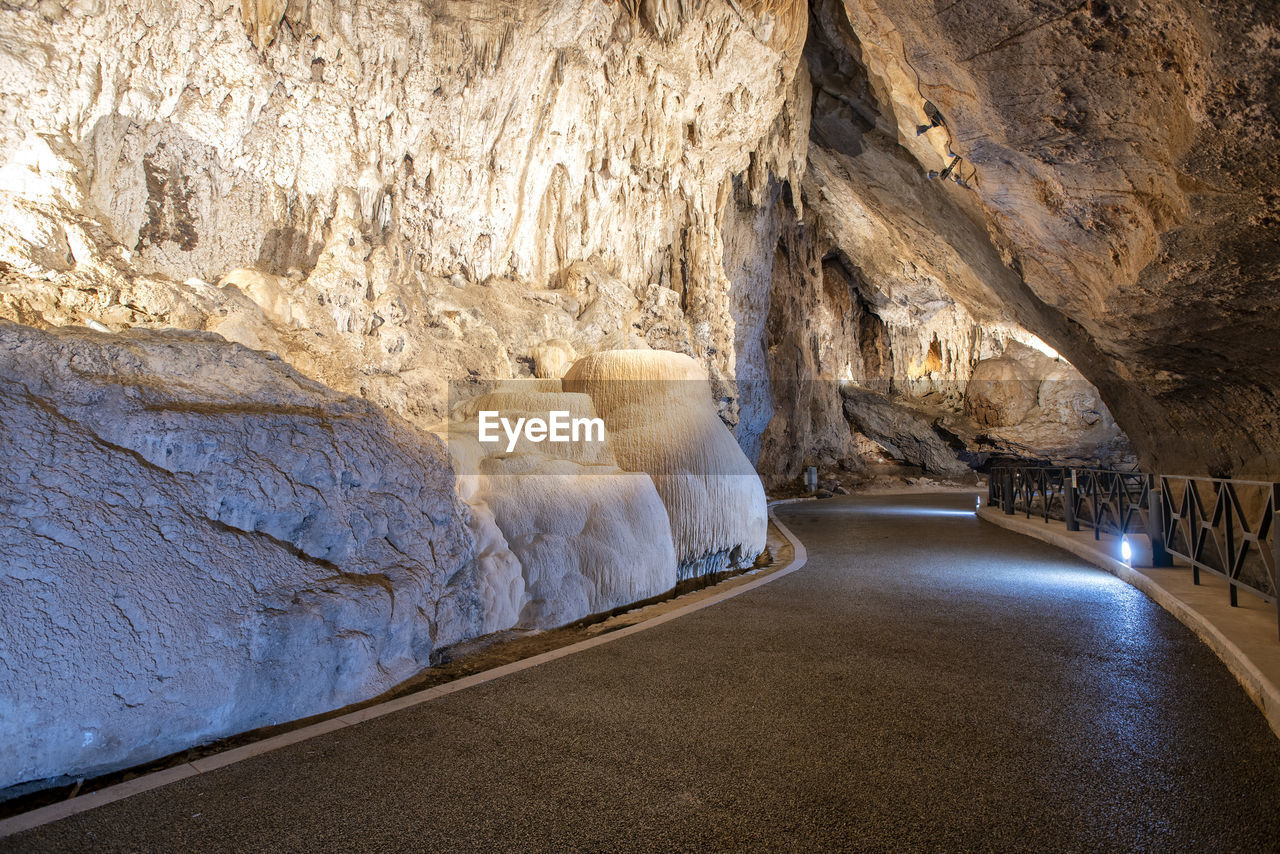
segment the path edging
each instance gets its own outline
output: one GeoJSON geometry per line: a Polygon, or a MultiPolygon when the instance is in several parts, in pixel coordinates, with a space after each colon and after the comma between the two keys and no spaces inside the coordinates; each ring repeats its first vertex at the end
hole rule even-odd
{"type": "Polygon", "coordinates": [[[190,777],[205,773],[321,735],[338,730],[475,686],[641,632],[734,597],[802,569],[807,561],[807,552],[804,546],[769,509],[769,519],[793,548],[793,560],[784,567],[761,577],[636,624],[411,694],[329,719],[256,742],[144,775],[131,780],[0,820],[0,839],[190,777]]]}
{"type": "Polygon", "coordinates": [[[1067,551],[1114,575],[1142,592],[1189,628],[1219,657],[1262,713],[1276,736],[1280,738],[1280,688],[1265,675],[1250,658],[1205,615],[1151,578],[1085,541],[1070,538],[1064,524],[1061,531],[1051,525],[1033,524],[1016,516],[1009,516],[997,508],[986,505],[977,511],[979,518],[1016,533],[1034,538],[1067,551]]]}

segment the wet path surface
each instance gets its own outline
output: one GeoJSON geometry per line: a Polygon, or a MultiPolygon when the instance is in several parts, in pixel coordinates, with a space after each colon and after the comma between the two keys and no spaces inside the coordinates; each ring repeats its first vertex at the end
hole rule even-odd
{"type": "Polygon", "coordinates": [[[1275,850],[1280,836],[1280,743],[1224,667],[1192,633],[1136,590],[1064,553],[974,519],[969,496],[856,497],[783,507],[778,514],[810,550],[806,568],[735,598],[639,634],[0,841],[0,851],[760,850],[1275,850]]]}

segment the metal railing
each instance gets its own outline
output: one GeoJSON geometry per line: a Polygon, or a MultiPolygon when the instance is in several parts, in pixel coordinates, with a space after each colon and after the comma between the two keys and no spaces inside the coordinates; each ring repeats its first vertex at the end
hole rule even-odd
{"type": "Polygon", "coordinates": [[[1280,540],[1276,517],[1280,507],[1280,483],[1170,476],[1161,476],[1164,525],[1163,537],[1170,553],[1190,563],[1198,585],[1201,571],[1207,571],[1229,580],[1231,605],[1238,605],[1237,592],[1240,588],[1277,605],[1280,614],[1280,574],[1276,571],[1280,561],[1280,540]]]}
{"type": "Polygon", "coordinates": [[[992,468],[989,475],[988,504],[1014,516],[1017,512],[1064,521],[1068,530],[1092,529],[1096,540],[1105,532],[1122,536],[1144,534],[1151,540],[1153,567],[1173,566],[1175,556],[1191,567],[1196,585],[1205,571],[1227,580],[1231,606],[1238,606],[1238,590],[1243,590],[1275,605],[1280,627],[1280,483],[1149,474],[1102,469],[1012,465],[992,468]]]}

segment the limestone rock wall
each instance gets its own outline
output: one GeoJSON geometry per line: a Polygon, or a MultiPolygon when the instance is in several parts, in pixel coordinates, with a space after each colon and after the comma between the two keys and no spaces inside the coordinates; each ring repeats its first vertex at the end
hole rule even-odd
{"type": "MultiPolygon", "coordinates": [[[[526,375],[535,348],[548,338],[570,340],[583,352],[638,338],[695,355],[717,379],[734,375],[735,313],[724,256],[723,215],[735,187],[758,202],[771,174],[795,180],[803,170],[808,114],[790,107],[807,23],[803,2],[605,3],[440,2],[431,4],[163,0],[7,4],[1,9],[0,88],[0,266],[33,278],[8,276],[0,293],[0,315],[35,325],[96,322],[110,328],[169,326],[216,331],[233,341],[276,352],[316,380],[364,396],[424,425],[444,416],[444,381],[456,377],[526,375]]],[[[729,398],[722,408],[732,421],[737,405],[729,398]]]]}
{"type": "Polygon", "coordinates": [[[948,275],[944,288],[979,316],[992,304],[1048,342],[1094,383],[1150,468],[1163,471],[1280,477],[1276,339],[1269,332],[1280,312],[1277,294],[1280,193],[1280,44],[1273,2],[1109,0],[1050,4],[1020,0],[941,4],[928,0],[825,0],[812,4],[828,57],[810,66],[852,70],[855,74],[813,74],[815,91],[828,93],[830,110],[813,124],[824,133],[805,183],[816,191],[805,203],[818,208],[821,192],[853,184],[871,184],[874,197],[888,169],[848,168],[852,180],[822,163],[870,162],[887,150],[912,176],[939,173],[960,156],[951,180],[935,180],[899,224],[926,224],[923,245],[965,255],[981,282],[948,275]],[[941,224],[931,211],[955,210],[941,224]],[[973,263],[978,254],[1000,261],[973,263]]]}
{"type": "Polygon", "coordinates": [[[968,460],[981,464],[990,456],[1040,460],[1058,465],[1100,466],[1129,469],[1136,465],[1132,448],[1097,391],[1072,365],[1015,341],[1010,343],[1000,357],[978,361],[965,389],[962,411],[947,412],[940,420],[945,432],[964,441],[968,460]]]}
{"type": "Polygon", "coordinates": [[[376,695],[429,665],[432,650],[482,632],[483,602],[476,585],[473,542],[453,490],[453,471],[441,443],[359,399],[328,390],[276,360],[206,333],[133,331],[115,335],[73,329],[45,332],[0,320],[0,666],[0,787],[65,774],[84,776],[149,760],[200,742],[325,711],[376,695]]]}
{"type": "Polygon", "coordinates": [[[1022,332],[1007,301],[1021,283],[975,205],[922,175],[928,151],[898,137],[902,80],[885,87],[894,65],[871,49],[875,29],[838,3],[508,3],[158,2],[102,3],[8,5],[0,54],[15,72],[0,79],[0,314],[24,323],[207,329],[250,347],[277,353],[308,376],[371,400],[427,428],[444,416],[449,378],[557,375],[578,355],[640,345],[686,353],[707,367],[718,413],[766,473],[790,476],[809,458],[840,459],[849,453],[839,394],[788,389],[798,374],[889,383],[903,396],[958,395],[971,365],[1022,332]],[[827,344],[780,347],[802,325],[827,344]],[[867,346],[886,355],[868,376],[857,357],[867,346]],[[854,342],[845,308],[856,309],[869,334],[854,342]],[[838,274],[856,282],[857,298],[836,297],[838,274]],[[811,253],[835,284],[791,287],[816,280],[811,253]],[[783,441],[792,424],[809,442],[783,441]]]}
{"type": "MultiPolygon", "coordinates": [[[[944,181],[930,178],[910,142],[905,143],[870,59],[839,2],[814,2],[805,56],[811,115],[807,168],[799,197],[784,186],[774,194],[772,284],[765,331],[771,420],[762,437],[758,466],[768,482],[779,486],[796,482],[804,466],[860,472],[867,464],[867,436],[891,457],[931,472],[955,475],[967,469],[956,454],[967,449],[969,463],[987,459],[977,431],[967,430],[968,440],[939,435],[928,424],[960,415],[970,375],[983,360],[996,359],[1013,343],[1044,344],[1017,320],[999,290],[1013,290],[1018,282],[970,200],[950,194],[944,181]],[[929,446],[928,453],[901,453],[904,447],[920,447],[929,446]]],[[[1055,446],[1092,448],[1098,437],[1083,437],[1078,426],[1062,423],[1055,446]]],[[[1119,429],[1111,424],[1111,437],[1124,444],[1119,429]]]]}

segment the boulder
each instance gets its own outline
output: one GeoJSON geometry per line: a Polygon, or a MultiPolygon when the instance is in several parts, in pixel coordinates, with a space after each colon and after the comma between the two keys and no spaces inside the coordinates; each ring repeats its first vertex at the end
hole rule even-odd
{"type": "Polygon", "coordinates": [[[209,740],[322,712],[376,696],[428,665],[433,648],[479,634],[483,617],[474,571],[473,543],[453,489],[453,471],[441,442],[368,403],[308,380],[275,358],[200,332],[130,332],[114,335],[73,328],[44,331],[0,321],[0,491],[0,763],[0,787],[63,775],[87,776],[138,764],[209,740]]]}
{"type": "Polygon", "coordinates": [[[956,477],[968,474],[971,470],[958,456],[958,451],[934,426],[938,416],[924,408],[911,405],[900,399],[895,400],[875,391],[848,384],[840,389],[844,400],[844,410],[853,428],[877,443],[890,457],[908,465],[918,466],[928,474],[956,477]]]}
{"type": "Polygon", "coordinates": [[[982,427],[1005,427],[1020,424],[1038,404],[1038,381],[1022,362],[1008,355],[979,361],[975,367],[965,391],[964,411],[982,427]]]}

